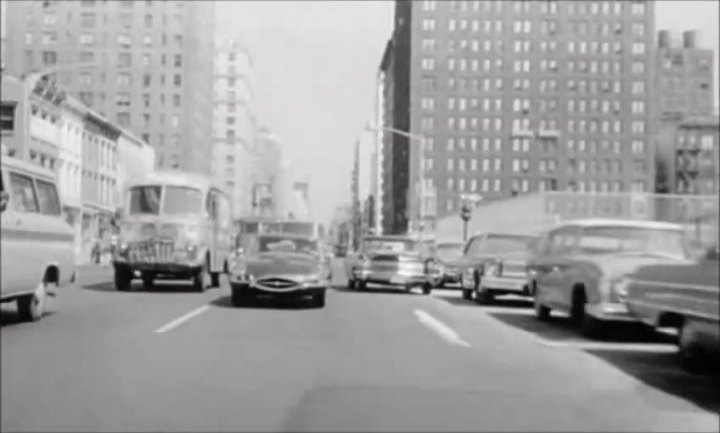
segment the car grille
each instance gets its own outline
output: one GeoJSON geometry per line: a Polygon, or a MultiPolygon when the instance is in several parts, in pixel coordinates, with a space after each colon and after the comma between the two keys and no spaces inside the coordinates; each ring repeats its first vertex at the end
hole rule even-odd
{"type": "Polygon", "coordinates": [[[501,275],[511,277],[522,277],[526,276],[526,263],[522,262],[503,262],[501,266],[501,275]]]}
{"type": "Polygon", "coordinates": [[[268,288],[266,289],[276,290],[291,289],[297,287],[298,283],[292,280],[283,278],[271,277],[273,278],[265,278],[256,280],[256,285],[262,288],[268,288]]]}
{"type": "Polygon", "coordinates": [[[130,261],[141,262],[157,262],[172,261],[174,254],[174,243],[169,240],[154,240],[150,241],[138,242],[130,245],[129,254],[130,261]]]}

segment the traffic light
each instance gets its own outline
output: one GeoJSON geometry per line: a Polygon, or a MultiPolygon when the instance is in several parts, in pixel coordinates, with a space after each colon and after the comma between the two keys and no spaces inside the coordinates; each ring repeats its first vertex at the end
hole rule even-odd
{"type": "Polygon", "coordinates": [[[471,210],[467,205],[463,205],[461,209],[460,216],[463,221],[469,221],[471,218],[471,210]]]}

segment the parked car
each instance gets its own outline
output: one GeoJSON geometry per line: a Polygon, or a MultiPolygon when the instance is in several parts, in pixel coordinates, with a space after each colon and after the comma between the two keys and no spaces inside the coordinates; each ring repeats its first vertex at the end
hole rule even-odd
{"type": "Polygon", "coordinates": [[[525,249],[500,255],[486,262],[484,268],[484,272],[480,277],[480,281],[475,292],[475,299],[478,303],[485,304],[492,303],[497,295],[516,295],[528,297],[533,295],[528,282],[528,278],[527,265],[532,255],[533,240],[529,241],[525,249]]]}
{"type": "Polygon", "coordinates": [[[310,297],[316,307],[325,307],[325,291],[330,284],[330,271],[316,240],[305,235],[275,233],[271,234],[261,234],[253,236],[246,249],[242,250],[239,258],[235,260],[230,274],[231,298],[233,305],[238,306],[245,305],[258,296],[268,296],[276,298],[295,299],[310,297]]]}
{"type": "Polygon", "coordinates": [[[704,371],[716,361],[720,352],[720,268],[718,246],[713,246],[701,259],[691,263],[650,265],[639,268],[623,280],[627,307],[632,315],[653,328],[676,328],[678,332],[678,344],[681,363],[687,369],[693,371],[704,371]]]}
{"type": "Polygon", "coordinates": [[[429,243],[402,236],[368,236],[363,239],[359,249],[348,261],[349,272],[348,270],[349,285],[350,289],[366,290],[369,284],[402,287],[409,291],[415,287],[420,287],[424,294],[430,294],[437,280],[433,273],[434,264],[428,248],[429,243]]]}
{"type": "Polygon", "coordinates": [[[434,256],[436,265],[437,279],[436,287],[445,287],[450,284],[457,285],[461,285],[462,275],[462,264],[464,243],[460,242],[440,242],[435,245],[434,252],[434,256]]]}
{"type": "Polygon", "coordinates": [[[531,289],[534,293],[534,305],[537,319],[548,320],[552,309],[568,313],[585,336],[601,336],[609,322],[637,322],[636,318],[629,314],[624,298],[625,294],[621,282],[624,275],[633,273],[639,267],[649,265],[679,265],[691,262],[683,229],[680,225],[662,222],[601,219],[566,221],[544,235],[539,244],[537,253],[530,259],[529,268],[531,289]]]}
{"type": "Polygon", "coordinates": [[[32,321],[40,320],[45,312],[47,296],[54,296],[56,288],[74,280],[75,267],[74,231],[63,217],[54,174],[48,170],[18,159],[3,155],[0,176],[0,210],[1,214],[0,229],[0,302],[16,302],[21,319],[32,321]]]}
{"type": "Polygon", "coordinates": [[[534,236],[508,233],[485,233],[473,236],[466,244],[461,263],[463,272],[461,281],[464,299],[469,300],[473,299],[473,294],[478,294],[477,302],[490,302],[495,293],[490,290],[479,292],[481,281],[485,272],[486,263],[516,257],[525,253],[534,240],[534,236]]]}

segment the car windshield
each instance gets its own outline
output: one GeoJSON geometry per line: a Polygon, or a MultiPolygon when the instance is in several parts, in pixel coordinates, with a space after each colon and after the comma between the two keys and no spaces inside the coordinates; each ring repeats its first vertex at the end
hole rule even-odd
{"type": "Polygon", "coordinates": [[[526,251],[531,244],[534,238],[527,236],[499,235],[491,235],[482,243],[476,252],[480,254],[502,253],[506,253],[526,251]]]}
{"type": "Polygon", "coordinates": [[[441,260],[456,260],[462,257],[464,244],[458,243],[443,243],[437,245],[436,249],[436,253],[437,257],[441,260]]]}
{"type": "Polygon", "coordinates": [[[365,252],[373,252],[377,251],[398,253],[409,252],[415,252],[417,248],[416,242],[412,240],[382,239],[368,239],[364,241],[364,248],[365,252]]]}
{"type": "Polygon", "coordinates": [[[279,236],[264,236],[259,237],[258,248],[258,252],[262,253],[271,252],[292,252],[313,255],[317,255],[319,250],[317,242],[311,239],[294,238],[279,236]]]}
{"type": "Polygon", "coordinates": [[[577,241],[577,248],[586,253],[635,253],[682,258],[687,257],[687,252],[684,232],[677,230],[631,227],[594,227],[583,229],[577,241]]]}

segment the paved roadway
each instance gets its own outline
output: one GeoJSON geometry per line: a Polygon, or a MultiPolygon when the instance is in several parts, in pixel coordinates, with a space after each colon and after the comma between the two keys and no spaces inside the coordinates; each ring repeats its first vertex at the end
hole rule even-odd
{"type": "Polygon", "coordinates": [[[294,304],[274,305],[264,302],[245,308],[232,308],[227,286],[201,294],[188,292],[188,285],[170,284],[149,292],[118,293],[112,289],[110,268],[83,268],[78,285],[62,289],[48,316],[38,323],[18,323],[12,308],[2,306],[1,431],[518,431],[718,431],[719,396],[717,379],[687,375],[675,365],[673,345],[639,336],[598,343],[583,341],[562,322],[538,326],[526,304],[509,300],[498,306],[482,307],[462,300],[457,292],[442,290],[428,296],[383,290],[369,293],[348,292],[340,275],[324,309],[294,304]]]}

